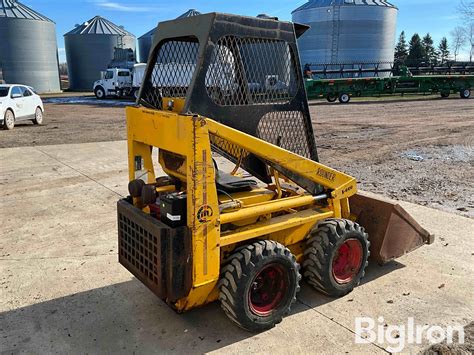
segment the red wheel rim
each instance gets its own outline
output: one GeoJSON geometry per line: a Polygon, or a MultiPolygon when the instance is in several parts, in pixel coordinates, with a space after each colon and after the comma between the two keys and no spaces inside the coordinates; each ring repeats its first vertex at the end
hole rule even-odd
{"type": "Polygon", "coordinates": [[[280,264],[269,264],[262,269],[255,277],[250,287],[248,296],[250,309],[253,313],[259,316],[268,316],[271,312],[279,307],[285,295],[288,288],[288,278],[285,270],[280,264]]]}
{"type": "Polygon", "coordinates": [[[361,242],[356,239],[348,239],[338,248],[334,257],[332,265],[332,270],[333,276],[337,283],[342,284],[351,282],[359,272],[362,264],[363,254],[363,250],[361,242]]]}

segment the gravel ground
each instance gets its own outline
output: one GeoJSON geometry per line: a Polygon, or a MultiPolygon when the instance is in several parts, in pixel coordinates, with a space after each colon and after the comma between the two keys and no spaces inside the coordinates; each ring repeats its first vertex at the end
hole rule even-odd
{"type": "MultiPolygon", "coordinates": [[[[444,100],[429,97],[415,100],[374,100],[360,101],[345,105],[315,102],[310,106],[321,162],[359,178],[361,189],[474,218],[474,182],[472,175],[474,164],[474,99],[464,100],[455,98],[444,100]]],[[[131,102],[112,100],[98,100],[88,97],[70,97],[66,98],[49,98],[45,100],[45,123],[41,126],[35,126],[28,122],[17,125],[13,131],[0,131],[0,148],[24,146],[111,141],[126,139],[125,116],[124,107],[131,102]]]]}

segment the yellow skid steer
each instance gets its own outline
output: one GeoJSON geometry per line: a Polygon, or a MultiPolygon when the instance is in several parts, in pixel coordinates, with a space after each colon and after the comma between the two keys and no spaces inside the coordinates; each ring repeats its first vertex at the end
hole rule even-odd
{"type": "Polygon", "coordinates": [[[287,22],[214,13],[159,23],[136,107],[127,107],[129,178],[129,197],[118,202],[119,261],[154,293],[179,313],[219,300],[227,316],[239,326],[250,331],[263,331],[280,322],[295,300],[302,276],[317,290],[331,296],[340,297],[352,291],[362,278],[370,256],[379,263],[384,263],[432,241],[432,236],[415,222],[400,206],[357,193],[356,179],[319,162],[300,66],[296,39],[308,28],[287,22]],[[231,162],[235,169],[221,169],[223,158],[231,162]]]}

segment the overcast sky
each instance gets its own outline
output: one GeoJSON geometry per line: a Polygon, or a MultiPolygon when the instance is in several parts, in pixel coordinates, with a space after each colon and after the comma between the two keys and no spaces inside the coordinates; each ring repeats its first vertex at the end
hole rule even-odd
{"type": "MultiPolygon", "coordinates": [[[[63,34],[74,28],[74,25],[82,23],[97,15],[101,15],[115,23],[123,26],[138,37],[150,30],[160,21],[175,18],[189,9],[194,8],[203,13],[215,11],[254,16],[261,13],[266,13],[284,20],[291,20],[291,11],[307,1],[275,0],[240,0],[236,1],[208,0],[181,0],[173,2],[161,0],[140,0],[136,1],[118,0],[114,1],[100,0],[19,0],[32,8],[55,21],[57,25],[58,43],[61,62],[65,61],[63,34]]],[[[443,36],[449,37],[449,32],[460,22],[456,10],[457,0],[393,0],[392,2],[400,9],[398,17],[398,33],[404,30],[410,37],[415,31],[423,35],[429,32],[437,44],[443,36]]],[[[462,58],[467,60],[467,49],[462,58]]]]}

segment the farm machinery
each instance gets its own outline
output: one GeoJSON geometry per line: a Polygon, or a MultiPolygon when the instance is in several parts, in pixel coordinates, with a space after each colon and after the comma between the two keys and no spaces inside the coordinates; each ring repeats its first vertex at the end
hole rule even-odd
{"type": "Polygon", "coordinates": [[[178,312],[184,312],[218,300],[230,320],[248,331],[263,331],[280,322],[296,299],[302,277],[319,292],[338,298],[352,291],[363,277],[369,258],[382,264],[433,241],[433,237],[398,205],[358,193],[356,179],[319,162],[299,60],[296,40],[308,27],[275,20],[212,13],[159,23],[136,106],[126,108],[128,137],[129,196],[118,202],[118,228],[119,262],[161,299],[178,312]],[[223,170],[223,161],[232,164],[233,169],[223,170]],[[165,65],[174,70],[161,70],[165,65]]]}
{"type": "MultiPolygon", "coordinates": [[[[474,75],[468,74],[453,74],[419,75],[413,76],[408,67],[402,67],[400,75],[383,77],[373,76],[367,77],[366,74],[371,72],[372,69],[363,68],[355,69],[342,69],[332,71],[334,72],[339,72],[343,75],[363,75],[360,77],[353,77],[329,79],[323,79],[313,78],[314,72],[307,68],[305,70],[306,75],[305,82],[308,98],[313,99],[325,98],[329,102],[339,102],[345,104],[350,102],[351,97],[363,97],[414,94],[440,94],[442,98],[448,98],[451,94],[456,93],[463,99],[469,99],[471,96],[471,89],[474,88],[474,75]]],[[[332,70],[319,71],[324,75],[332,70]]],[[[389,71],[383,69],[377,71],[383,73],[389,71]]]]}

